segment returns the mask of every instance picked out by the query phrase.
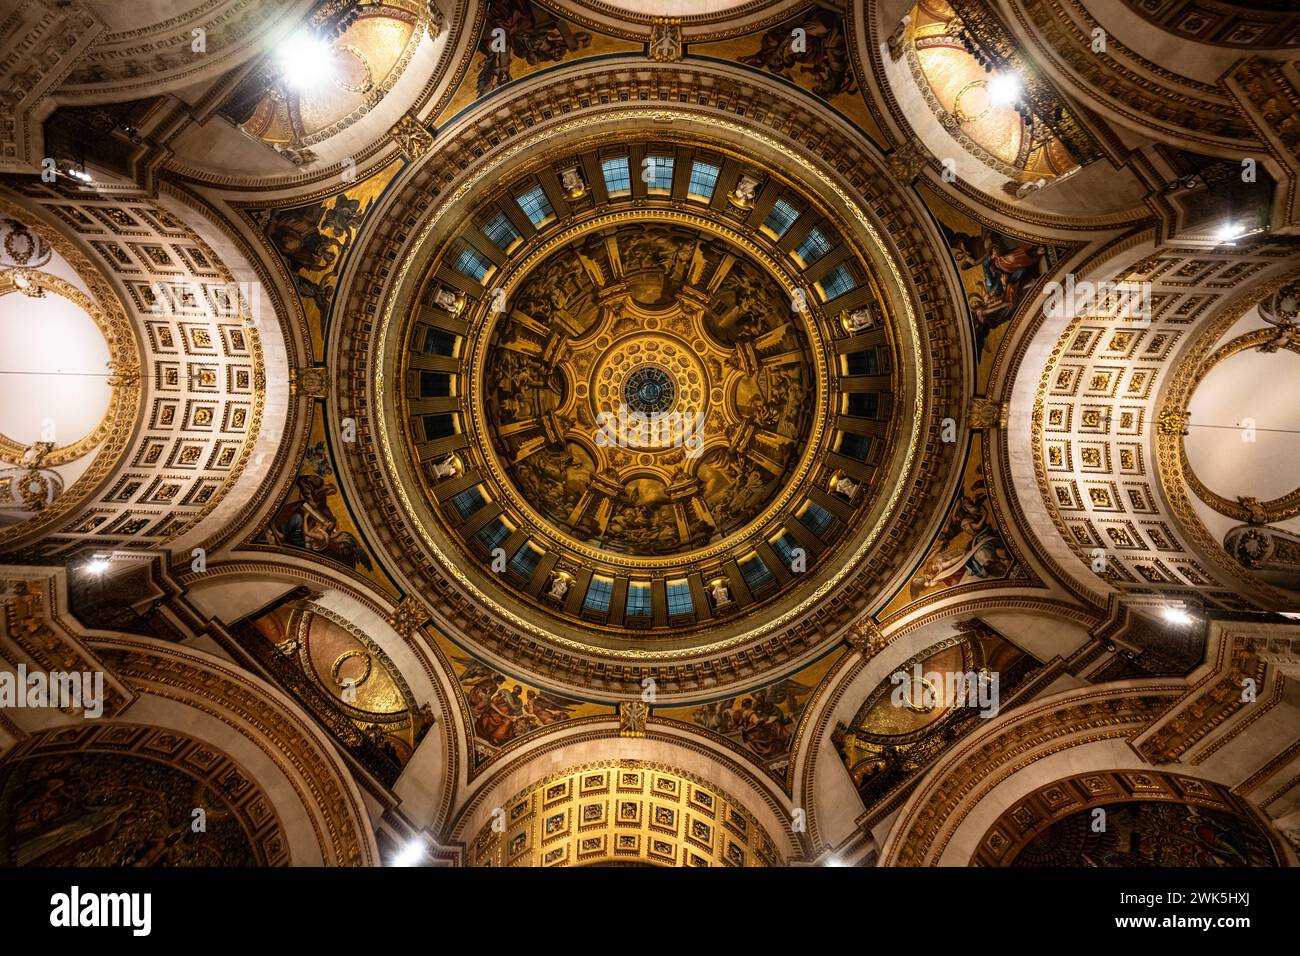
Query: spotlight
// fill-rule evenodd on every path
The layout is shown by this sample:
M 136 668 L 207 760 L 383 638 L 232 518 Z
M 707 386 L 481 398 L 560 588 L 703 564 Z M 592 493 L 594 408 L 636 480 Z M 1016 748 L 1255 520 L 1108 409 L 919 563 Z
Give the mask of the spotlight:
M 1019 79 L 1014 74 L 1002 72 L 993 76 L 988 83 L 988 92 L 991 102 L 995 105 L 1005 105 L 1013 103 L 1019 96 L 1021 92 L 1021 85 Z
M 111 564 L 108 559 L 102 556 L 96 555 L 84 566 L 84 570 L 91 575 L 99 576 L 105 573 Z
M 1163 608 L 1162 614 L 1166 622 L 1174 626 L 1182 627 L 1191 625 L 1195 622 L 1195 618 L 1181 607 L 1171 607 Z
M 396 867 L 411 867 L 420 866 L 426 858 L 426 849 L 423 842 L 417 839 L 408 842 L 393 859 L 392 865 Z
M 1246 229 L 1238 224 L 1229 222 L 1220 227 L 1216 232 L 1214 237 L 1218 242 L 1230 243 L 1246 234 Z
M 277 53 L 276 60 L 285 81 L 291 86 L 301 91 L 313 87 L 328 75 L 332 52 L 330 44 L 308 31 L 301 31 L 285 41 Z

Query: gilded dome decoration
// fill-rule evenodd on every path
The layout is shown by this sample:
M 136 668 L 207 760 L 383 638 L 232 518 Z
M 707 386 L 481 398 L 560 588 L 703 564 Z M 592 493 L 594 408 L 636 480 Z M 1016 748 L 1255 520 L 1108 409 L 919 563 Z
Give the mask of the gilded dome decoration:
M 467 225 L 429 264 L 405 355 L 407 439 L 435 513 L 475 564 L 494 566 L 494 579 L 543 612 L 641 638 L 750 612 L 798 588 L 872 505 L 897 427 L 891 423 L 898 360 L 893 330 L 863 258 L 848 256 L 838 229 L 796 185 L 736 164 L 730 192 L 720 184 L 726 155 L 650 141 L 633 154 L 612 147 L 560 158 L 478 204 Z M 732 199 L 738 189 L 752 196 L 760 186 L 780 197 L 763 216 Z M 590 193 L 554 189 L 581 168 L 596 185 Z
M 497 453 L 515 487 L 557 528 L 597 549 L 641 557 L 688 552 L 737 533 L 781 490 L 807 444 L 813 417 L 814 371 L 802 318 L 782 286 L 739 252 L 703 234 L 665 225 L 637 224 L 552 255 L 524 285 L 508 318 L 494 329 L 484 372 L 489 380 L 515 383 L 488 413 Z M 563 448 L 520 457 L 544 426 L 545 417 L 563 438 Z M 590 495 L 593 483 L 610 493 Z M 561 282 L 578 284 L 567 294 Z
M 452 881 L 459 925 L 521 931 L 576 913 L 577 939 L 648 940 L 622 882 L 576 896 L 494 885 L 488 868 L 671 867 L 784 870 L 811 887 L 810 867 L 1300 866 L 1300 202 L 1300 27 L 1289 0 L 146 0 L 6 2 L 0 132 L 0 865 L 441 867 L 442 873 L 391 874 L 378 898 L 391 911 Z M 13 882 L 7 923 L 68 923 L 79 880 L 52 871 Z M 1236 926 L 1273 902 L 1237 878 L 1172 904 Z M 835 913 L 915 911 L 916 894 L 857 878 L 818 880 L 854 896 Z M 1168 918 L 1130 881 L 1071 927 Z M 1064 926 L 1058 882 L 1028 875 L 1013 887 L 1025 920 Z M 690 889 L 671 914 L 768 931 L 776 906 L 732 916 Z M 301 947 L 348 919 L 336 911 L 273 924 Z M 1006 910 L 1007 887 L 965 876 L 962 889 Z M 172 877 L 163 877 L 157 936 L 173 934 Z M 82 896 L 139 915 L 135 893 L 99 893 Z

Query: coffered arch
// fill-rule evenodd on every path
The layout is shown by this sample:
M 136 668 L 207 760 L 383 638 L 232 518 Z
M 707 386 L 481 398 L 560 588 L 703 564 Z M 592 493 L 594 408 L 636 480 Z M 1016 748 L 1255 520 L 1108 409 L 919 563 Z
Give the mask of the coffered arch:
M 116 375 L 138 393 L 138 404 L 117 408 L 122 435 L 82 496 L 42 506 L 43 537 L 34 545 L 27 524 L 9 530 L 9 550 L 37 548 L 28 555 L 66 556 L 88 549 L 109 550 L 127 545 L 184 543 L 211 535 L 217 528 L 202 525 L 248 468 L 247 486 L 251 491 L 269 469 L 265 458 L 279 446 L 279 421 L 265 421 L 268 404 L 282 415 L 287 389 L 282 370 L 268 381 L 261 332 L 281 333 L 272 306 L 264 316 L 254 315 L 256 285 L 239 281 L 209 244 L 159 202 L 140 195 L 28 186 L 11 206 L 53 240 L 65 230 L 79 236 L 67 249 L 124 325 L 117 337 L 132 340 L 133 360 L 116 357 L 102 376 Z M 283 362 L 283 353 L 273 344 L 270 356 Z M 226 528 L 231 509 L 214 523 Z
M 1250 581 L 1179 503 L 1185 494 L 1162 460 L 1161 435 L 1183 431 L 1182 406 L 1166 409 L 1175 371 L 1211 329 L 1230 327 L 1287 274 L 1287 246 L 1263 243 L 1228 256 L 1221 253 L 1155 249 L 1146 236 L 1136 235 L 1064 277 L 1090 296 L 1056 308 L 1044 298 L 1036 329 L 1016 343 L 1008 361 L 1016 370 L 1010 401 L 1010 419 L 1033 423 L 1029 428 L 1008 429 L 1004 473 L 1025 513 L 1027 528 L 1046 528 L 1035 516 L 1049 519 L 1060 535 L 1060 543 L 1038 533 L 1039 545 L 1088 591 L 1113 587 L 1135 595 L 1183 597 L 1221 607 L 1241 606 L 1245 593 L 1273 607 L 1286 601 L 1259 581 Z M 1149 320 L 1134 314 L 1143 295 L 1149 296 Z M 1030 493 L 1026 464 L 1032 462 L 1039 491 Z M 1031 387 L 1029 368 L 1042 369 Z
M 615 838 L 621 827 L 617 809 L 621 793 L 639 808 L 635 821 L 628 816 L 623 823 L 641 836 L 638 848 L 625 847 L 628 856 L 663 865 L 694 865 L 682 852 L 693 852 L 711 865 L 763 866 L 786 865 L 803 857 L 801 837 L 792 827 L 793 816 L 787 797 L 775 790 L 770 779 L 729 755 L 705 746 L 696 735 L 678 728 L 647 726 L 644 736 L 618 736 L 617 724 L 592 720 L 549 735 L 478 782 L 459 810 L 446 842 L 463 848 L 465 865 L 483 865 L 491 857 L 494 865 L 510 865 L 509 841 L 525 829 L 536 831 L 536 839 L 528 839 L 528 850 L 537 854 L 535 865 L 569 865 L 582 862 L 580 841 L 565 858 L 546 863 L 546 789 L 568 779 L 573 781 L 565 796 L 579 811 L 570 813 L 566 832 L 583 837 L 582 802 L 608 803 L 598 826 L 613 834 L 599 853 L 592 849 L 593 859 L 616 859 L 622 856 Z M 655 821 L 655 806 L 680 808 L 669 820 Z M 583 788 L 583 776 L 608 771 L 606 780 Z M 692 832 L 693 817 L 709 825 L 707 838 Z M 593 761 L 591 755 L 617 747 L 617 757 Z M 656 854 L 650 842 L 658 833 L 669 845 Z M 510 815 L 521 801 L 528 803 L 525 817 Z M 493 831 L 493 818 L 506 821 L 506 832 Z M 633 773 L 640 779 L 621 782 L 616 774 Z M 737 856 L 728 852 L 732 842 L 743 852 Z

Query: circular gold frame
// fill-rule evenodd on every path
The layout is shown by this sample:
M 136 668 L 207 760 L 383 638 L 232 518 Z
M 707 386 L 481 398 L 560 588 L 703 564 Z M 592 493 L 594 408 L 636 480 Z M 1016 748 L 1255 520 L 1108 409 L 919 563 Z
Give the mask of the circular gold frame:
M 1185 406 L 1207 374 L 1218 365 L 1233 356 L 1266 343 L 1276 336 L 1276 329 L 1270 327 L 1249 332 L 1232 340 L 1192 367 L 1185 381 L 1180 383 Z M 1182 436 L 1174 436 L 1179 439 L 1178 452 L 1183 476 L 1187 484 L 1200 499 L 1216 511 L 1237 521 L 1248 522 L 1252 521 L 1252 512 L 1237 501 L 1225 498 L 1207 487 L 1196 473 L 1187 456 Z M 1259 503 L 1268 523 L 1284 521 L 1300 514 L 1300 486 L 1285 495 Z M 1286 350 L 1300 354 L 1300 344 L 1287 342 Z
M 792 176 L 806 176 L 813 195 L 840 202 L 844 212 L 833 211 L 822 201 L 816 207 L 841 233 L 857 261 L 866 269 L 866 280 L 885 316 L 897 324 L 898 338 L 889 344 L 895 363 L 909 356 L 917 363 L 912 378 L 901 381 L 898 395 L 903 409 L 892 418 L 887 442 L 899 444 L 892 474 L 908 478 L 887 488 L 877 507 L 878 515 L 833 574 L 756 626 L 702 645 L 655 648 L 628 648 L 576 640 L 519 613 L 483 589 L 427 527 L 402 477 L 404 472 L 394 453 L 403 440 L 390 434 L 389 413 L 399 392 L 388 379 L 397 372 L 378 359 L 370 380 L 369 401 L 384 412 L 373 416 L 380 466 L 398 506 L 435 567 L 522 637 L 576 656 L 597 653 L 606 659 L 635 660 L 642 666 L 659 667 L 696 657 L 707 647 L 708 653 L 725 654 L 787 628 L 856 573 L 861 561 L 880 544 L 918 469 L 924 419 L 934 410 L 927 387 L 930 353 L 902 267 L 866 209 L 821 163 L 821 157 L 808 157 L 746 121 L 682 107 L 649 105 L 568 118 L 539 129 L 475 166 L 472 172 L 434 206 L 396 264 L 386 270 L 394 289 L 409 288 L 423 270 L 424 250 L 432 233 L 449 234 L 444 218 L 514 157 L 579 130 L 598 127 L 599 131 L 565 142 L 575 152 L 618 136 L 621 143 L 649 140 L 697 145 L 750 163 L 754 160 L 735 143 L 746 142 L 786 158 L 786 172 L 771 172 L 788 183 Z M 412 291 L 400 296 L 389 292 L 380 307 L 373 334 L 384 350 L 406 340 L 411 313 Z M 672 129 L 674 122 L 704 123 L 737 139 Z M 513 172 L 520 177 L 553 160 L 541 155 L 519 165 Z M 877 268 L 884 270 L 898 296 L 883 294 Z M 880 253 L 879 265 L 861 250 L 865 241 Z M 629 131 L 637 124 L 650 124 L 653 131 Z
M 29 518 L 0 530 L 0 546 L 36 534 L 64 517 L 67 512 L 82 505 L 93 490 L 111 474 L 127 451 L 143 399 L 143 389 L 139 384 L 143 359 L 135 332 L 126 312 L 109 281 L 70 240 L 26 209 L 0 198 L 0 214 L 22 222 L 28 229 L 40 234 L 71 267 L 90 291 L 89 300 L 93 305 L 92 317 L 101 320 L 115 373 L 121 384 L 115 390 L 107 427 L 98 444 L 99 452 L 78 479 L 46 507 Z
M 1235 561 L 1223 548 L 1221 541 L 1211 534 L 1191 504 L 1187 492 L 1189 481 L 1185 464 L 1181 428 L 1157 428 L 1155 436 L 1155 471 L 1165 498 L 1187 537 L 1222 571 L 1256 592 L 1290 604 L 1291 598 L 1287 593 L 1265 582 Z M 1185 422 L 1186 409 L 1200 369 L 1208 360 L 1214 343 L 1251 309 L 1288 283 L 1300 279 L 1300 272 L 1293 271 L 1255 290 L 1215 318 L 1192 345 L 1177 368 L 1158 406 L 1160 418 L 1179 423 Z M 1274 329 L 1255 331 L 1257 345 L 1276 334 Z M 1238 513 L 1244 516 L 1248 513 L 1242 508 Z
M 47 273 L 27 270 L 26 275 L 32 287 L 44 293 L 52 293 L 74 304 L 93 320 L 108 345 L 113 374 L 121 375 L 123 370 L 131 368 L 130 356 L 124 356 L 106 312 L 89 297 L 61 278 Z M 95 427 L 72 443 L 51 449 L 42 460 L 41 467 L 53 467 L 77 460 L 101 443 L 112 429 L 124 399 L 122 386 L 110 377 L 111 395 L 104 414 Z M 0 432 L 0 461 L 22 466 L 26 447 Z M 0 274 L 0 297 L 13 293 L 28 294 L 14 282 L 14 271 Z
M 821 397 L 798 465 L 788 477 L 779 497 L 738 531 L 710 547 L 659 558 L 638 558 L 594 548 L 562 532 L 541 516 L 516 487 L 494 452 L 482 455 L 492 485 L 540 537 L 586 560 L 622 569 L 644 571 L 680 569 L 709 560 L 736 548 L 770 522 L 774 513 L 788 506 L 807 480 L 832 429 L 827 426 L 834 413 L 831 385 L 834 378 L 825 336 L 817 321 L 829 324 L 828 318 L 813 310 L 814 297 L 809 297 L 811 317 L 803 326 L 813 360 L 814 386 Z M 525 257 L 494 276 L 494 288 L 503 289 L 508 300 L 516 286 L 552 253 L 588 233 L 623 222 L 667 222 L 689 226 L 726 241 L 751 256 L 780 282 L 788 295 L 801 286 L 780 263 L 741 233 L 705 218 L 670 209 L 640 208 L 602 214 L 582 220 L 555 234 Z M 468 365 L 468 433 L 471 437 L 491 434 L 483 398 L 485 359 L 497 322 L 489 298 L 466 316 L 468 347 L 463 350 L 462 368 Z M 409 432 L 402 433 L 407 455 L 419 460 Z M 430 502 L 437 499 L 424 475 L 420 474 L 421 489 Z M 435 257 L 430 263 L 426 281 L 437 283 L 434 275 L 439 260 Z M 401 419 L 409 419 L 409 398 L 401 396 Z

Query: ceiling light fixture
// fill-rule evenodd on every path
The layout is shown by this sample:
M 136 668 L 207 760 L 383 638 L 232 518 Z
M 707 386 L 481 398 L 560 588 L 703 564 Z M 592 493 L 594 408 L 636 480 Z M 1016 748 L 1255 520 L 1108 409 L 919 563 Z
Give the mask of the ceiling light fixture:
M 97 576 L 104 574 L 110 566 L 109 560 L 101 555 L 96 555 L 84 566 L 84 570 L 88 573 Z
M 988 83 L 988 94 L 992 104 L 998 106 L 1013 104 L 1021 95 L 1022 87 L 1019 79 L 1014 73 L 1002 72 L 992 76 Z
M 1215 234 L 1215 239 L 1220 242 L 1230 243 L 1245 235 L 1247 231 L 1244 226 L 1229 222 L 1220 227 Z
M 276 61 L 286 83 L 300 91 L 307 90 L 329 76 L 332 49 L 329 43 L 309 31 L 300 31 L 286 40 L 277 52 Z
M 1180 607 L 1175 607 L 1171 606 L 1163 609 L 1162 613 L 1167 623 L 1176 626 L 1187 626 L 1194 623 L 1195 618 L 1184 609 Z
M 423 842 L 417 839 L 408 842 L 393 859 L 392 865 L 396 867 L 413 867 L 421 865 L 424 861 L 426 856 L 426 850 Z

